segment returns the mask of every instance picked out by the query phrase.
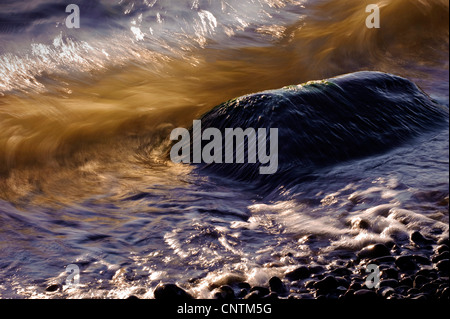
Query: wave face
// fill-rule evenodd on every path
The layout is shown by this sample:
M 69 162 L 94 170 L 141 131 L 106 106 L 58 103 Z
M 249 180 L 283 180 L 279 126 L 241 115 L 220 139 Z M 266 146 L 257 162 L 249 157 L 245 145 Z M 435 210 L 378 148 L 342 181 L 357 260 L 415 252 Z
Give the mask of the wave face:
M 264 128 L 268 129 L 275 128 L 279 130 L 279 174 L 292 171 L 311 172 L 316 168 L 366 156 L 389 150 L 425 132 L 441 127 L 448 122 L 448 110 L 431 99 L 409 80 L 393 75 L 375 72 L 359 72 L 325 80 L 249 95 L 235 99 L 220 105 L 202 117 L 202 129 L 217 128 L 222 132 L 223 140 L 222 145 L 226 145 L 225 136 L 225 128 Z M 204 166 L 218 173 L 233 178 L 245 180 L 258 178 L 261 164 L 225 164 L 225 155 L 220 164 L 211 164 Z M 250 145 L 247 138 L 246 149 L 253 147 L 259 151 L 255 145 Z M 233 159 L 236 159 L 236 146 Z M 221 152 L 225 154 L 225 147 Z

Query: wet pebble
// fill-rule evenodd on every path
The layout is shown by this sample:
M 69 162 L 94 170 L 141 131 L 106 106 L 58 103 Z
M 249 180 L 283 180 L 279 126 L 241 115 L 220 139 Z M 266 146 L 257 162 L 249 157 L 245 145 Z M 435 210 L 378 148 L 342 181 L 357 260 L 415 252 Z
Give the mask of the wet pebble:
M 409 255 L 405 255 L 407 256 L 401 256 L 396 259 L 395 264 L 400 270 L 404 271 L 415 270 L 418 268 L 414 257 Z
M 230 286 L 226 285 L 224 285 L 217 289 L 217 291 L 214 295 L 215 299 L 218 300 L 234 300 L 236 297 L 234 291 Z
M 269 280 L 270 291 L 273 292 L 278 293 L 276 294 L 282 295 L 286 294 L 288 291 L 286 287 L 279 277 L 274 277 Z
M 419 247 L 424 248 L 430 247 L 431 245 L 435 244 L 434 240 L 427 238 L 419 232 L 417 231 L 416 231 L 412 233 L 410 239 L 412 243 Z
M 432 261 L 432 262 L 436 264 L 437 263 L 442 260 L 449 259 L 450 255 L 450 253 L 447 251 L 445 251 L 437 255 L 433 256 Z
M 437 247 L 435 251 L 436 255 L 437 255 L 441 254 L 445 252 L 449 252 L 449 248 L 448 246 L 444 244 L 445 245 L 441 245 Z
M 253 291 L 251 292 L 244 297 L 245 300 L 257 300 L 262 299 L 261 293 L 258 291 Z
M 399 272 L 396 269 L 392 268 L 388 268 L 381 271 L 381 278 L 388 279 L 394 279 L 398 280 L 399 276 Z
M 382 298 L 387 299 L 392 295 L 395 294 L 395 289 L 391 287 L 381 287 L 377 292 Z
M 345 267 L 340 267 L 342 268 L 339 268 L 332 270 L 330 274 L 337 276 L 350 276 L 352 274 L 351 270 Z
M 193 299 L 192 296 L 182 289 L 174 284 L 159 284 L 156 288 L 154 292 L 154 295 L 155 299 L 160 300 L 174 300 L 178 301 L 185 300 L 189 300 Z
M 407 277 L 403 278 L 403 279 L 399 281 L 399 286 L 413 287 L 414 283 L 414 280 L 410 277 Z
M 394 288 L 398 287 L 399 283 L 397 280 L 393 279 L 385 279 L 387 280 L 382 280 L 380 283 L 380 287 L 389 287 Z
M 413 285 L 414 288 L 419 289 L 424 285 L 430 281 L 429 279 L 422 275 L 418 275 L 417 277 L 416 275 Z
M 327 277 L 319 281 L 314 284 L 314 288 L 323 293 L 326 293 L 331 291 L 332 290 L 337 288 L 338 287 L 338 283 L 335 277 L 331 276 L 327 276 Z
M 436 268 L 441 272 L 448 275 L 449 271 L 450 264 L 449 263 L 449 259 L 445 259 L 440 261 L 436 264 Z
M 256 287 L 251 288 L 250 292 L 258 292 L 261 298 L 266 296 L 270 294 L 271 291 L 268 288 L 256 286 Z
M 420 288 L 420 292 L 425 293 L 432 296 L 433 295 L 435 295 L 438 290 L 439 286 L 437 284 L 431 283 L 426 283 Z
M 376 245 L 371 245 L 364 248 L 357 254 L 357 256 L 360 260 L 365 259 L 373 259 L 381 257 L 389 256 L 391 253 L 390 254 L 390 249 L 385 246 L 387 245 L 381 244 L 374 244 Z
M 47 292 L 56 292 L 62 288 L 60 284 L 51 284 L 53 285 L 49 285 L 45 290 Z
M 304 266 L 302 266 L 286 274 L 285 276 L 288 280 L 293 281 L 303 280 L 309 278 L 311 275 L 312 274 L 309 268 Z
M 449 237 L 443 237 L 445 238 L 440 238 L 442 239 L 438 240 L 437 244 L 440 245 L 445 245 L 449 247 L 450 247 L 450 242 Z

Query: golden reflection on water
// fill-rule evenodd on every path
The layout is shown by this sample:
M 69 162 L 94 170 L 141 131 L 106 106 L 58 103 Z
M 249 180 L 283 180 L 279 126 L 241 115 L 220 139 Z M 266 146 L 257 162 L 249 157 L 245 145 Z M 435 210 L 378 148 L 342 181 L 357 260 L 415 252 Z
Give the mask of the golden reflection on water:
M 382 14 L 382 28 L 378 30 L 365 28 L 365 6 L 375 1 L 350 0 L 346 1 L 323 1 L 306 13 L 307 17 L 286 28 L 275 25 L 255 32 L 272 35 L 272 41 L 257 47 L 224 48 L 208 47 L 191 51 L 182 58 L 171 58 L 156 54 L 142 53 L 144 63 L 133 62 L 101 71 L 92 71 L 84 77 L 58 77 L 54 75 L 42 75 L 41 81 L 51 83 L 49 93 L 10 94 L 0 98 L 0 175 L 0 197 L 12 200 L 26 196 L 31 192 L 59 194 L 75 199 L 99 191 L 114 175 L 131 176 L 136 166 L 151 168 L 155 161 L 141 160 L 148 156 L 157 159 L 172 128 L 189 126 L 193 120 L 220 103 L 241 95 L 360 70 L 373 70 L 389 72 L 414 79 L 422 79 L 424 87 L 433 86 L 442 72 L 448 75 L 448 22 L 449 2 L 444 0 L 424 1 L 406 0 L 378 1 Z

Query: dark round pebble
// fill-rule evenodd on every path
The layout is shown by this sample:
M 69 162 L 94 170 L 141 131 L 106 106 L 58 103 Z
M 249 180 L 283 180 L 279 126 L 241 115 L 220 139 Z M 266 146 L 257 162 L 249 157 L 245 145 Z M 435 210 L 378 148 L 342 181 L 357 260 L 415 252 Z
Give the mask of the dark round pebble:
M 338 283 L 334 276 L 328 276 L 327 277 L 319 281 L 314 284 L 314 288 L 317 289 L 320 294 L 325 294 L 337 288 L 338 287 Z
M 59 289 L 60 291 L 61 285 L 57 284 L 53 284 L 49 286 L 48 286 L 45 291 L 48 292 L 57 292 Z
M 261 293 L 260 292 L 256 290 L 257 291 L 253 291 L 249 293 L 249 294 L 244 297 L 245 300 L 256 300 L 263 299 L 261 298 L 265 296 L 261 296 Z
M 436 267 L 439 271 L 445 273 L 443 274 L 448 274 L 449 272 L 450 263 L 449 265 L 449 259 L 445 259 L 440 261 L 436 264 Z
M 226 285 L 219 287 L 215 295 L 215 299 L 220 300 L 232 300 L 236 299 L 236 297 L 234 291 L 230 286 Z
M 276 277 L 274 277 L 269 280 L 270 291 L 273 292 L 278 293 L 276 294 L 282 295 L 287 293 L 287 289 L 283 282 L 282 282 L 280 278 Z
M 425 293 L 429 295 L 435 295 L 438 290 L 439 286 L 437 284 L 431 283 L 426 283 L 420 288 L 420 292 Z
M 420 232 L 416 231 L 412 233 L 410 238 L 413 243 L 422 248 L 426 248 L 427 247 L 434 244 L 435 242 L 432 240 L 424 237 Z
M 238 283 L 237 286 L 238 288 L 243 289 L 249 291 L 251 289 L 251 285 L 249 283 L 245 282 L 240 282 L 242 283 Z
M 414 300 L 418 300 L 427 301 L 428 299 L 428 297 L 424 294 L 420 294 L 415 296 L 410 296 L 410 299 Z
M 378 288 L 377 294 L 378 292 L 378 295 L 385 299 L 386 299 L 392 295 L 395 294 L 395 289 L 391 287 L 383 287 L 379 289 Z
M 417 276 L 416 276 L 413 284 L 413 288 L 419 289 L 425 284 L 429 282 L 430 282 L 430 280 L 424 276 L 420 275 L 419 275 Z
M 415 260 L 414 256 L 410 256 L 409 255 L 405 256 L 401 256 L 396 259 L 395 263 L 398 268 L 403 271 L 415 270 L 418 268 L 416 263 Z
M 438 263 L 440 261 L 445 259 L 449 259 L 450 255 L 450 253 L 447 251 L 445 251 L 441 253 L 437 255 L 436 255 L 432 258 L 432 262 L 434 263 Z
M 352 275 L 352 273 L 350 269 L 343 267 L 342 268 L 338 268 L 331 271 L 331 274 L 337 276 L 348 276 Z
M 400 286 L 402 285 L 399 286 L 396 288 L 395 289 L 398 294 L 405 295 L 410 288 L 411 290 L 411 287 L 407 286 Z
M 269 300 L 267 301 L 274 300 L 279 300 L 279 296 L 276 292 L 272 292 L 268 295 L 263 297 L 262 299 L 265 300 Z
M 362 285 L 361 284 L 357 282 L 354 282 L 350 285 L 349 290 L 352 290 L 357 291 L 362 289 Z
M 325 270 L 326 269 L 322 266 L 318 265 L 314 266 L 312 266 L 308 267 L 308 271 L 309 270 L 311 274 L 320 274 L 324 272 Z
M 393 279 L 385 279 L 387 280 L 382 280 L 380 283 L 380 287 L 389 287 L 394 288 L 398 287 L 399 283 L 397 280 Z
M 137 296 L 133 295 L 130 296 L 126 299 L 129 300 L 139 300 L 139 298 Z
M 441 245 L 437 247 L 435 251 L 437 255 L 438 255 L 444 252 L 449 252 L 449 247 L 446 245 Z
M 373 259 L 381 257 L 389 256 L 391 254 L 389 248 L 382 244 L 374 244 L 376 245 L 371 245 L 364 248 L 357 254 L 357 256 L 360 260 L 365 259 Z
M 411 256 L 413 257 L 417 264 L 426 265 L 431 265 L 432 263 L 430 259 L 430 258 L 425 257 L 420 255 L 415 255 Z
M 268 288 L 256 286 L 256 287 L 251 288 L 250 292 L 255 292 L 256 290 L 259 294 L 261 298 L 266 296 L 270 294 L 270 290 Z
M 290 281 L 295 281 L 302 280 L 306 279 L 310 277 L 312 273 L 308 267 L 302 266 L 286 274 L 285 277 Z
M 168 300 L 184 301 L 193 299 L 194 298 L 185 291 L 179 287 L 174 284 L 161 284 L 156 287 L 156 288 L 154 292 L 154 296 L 156 300 Z
M 408 277 L 405 277 L 407 278 L 403 278 L 399 283 L 399 286 L 405 286 L 411 288 L 412 288 L 414 284 L 414 280 L 412 278 Z
M 388 268 L 381 271 L 381 278 L 390 279 L 394 279 L 398 280 L 399 276 L 399 272 L 396 269 L 392 268 Z
M 450 242 L 449 237 L 443 237 L 445 238 L 440 238 L 442 239 L 438 240 L 437 244 L 440 245 L 445 245 L 449 247 L 450 247 Z
M 345 287 L 343 288 L 348 289 L 350 285 L 350 281 L 348 280 L 344 277 L 336 277 L 337 285 L 339 287 Z
M 448 287 L 446 287 L 446 288 L 442 290 L 440 294 L 439 299 L 443 301 L 448 301 L 450 298 L 450 288 Z
M 411 296 L 412 295 L 416 295 L 420 293 L 420 290 L 416 288 L 412 288 L 408 290 L 407 290 L 406 294 Z

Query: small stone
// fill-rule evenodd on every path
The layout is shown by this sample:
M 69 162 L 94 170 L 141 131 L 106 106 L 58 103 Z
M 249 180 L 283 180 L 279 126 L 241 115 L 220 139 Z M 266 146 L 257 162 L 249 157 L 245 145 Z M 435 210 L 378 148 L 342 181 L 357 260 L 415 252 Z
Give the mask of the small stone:
M 357 282 L 353 282 L 349 287 L 349 290 L 352 290 L 357 291 L 362 289 L 362 285 L 361 284 Z
M 171 301 L 169 300 L 181 301 L 190 300 L 194 298 L 185 291 L 179 287 L 173 284 L 161 284 L 156 287 L 156 288 L 154 292 L 154 296 L 156 300 L 164 300 Z
M 398 280 L 399 276 L 399 272 L 396 269 L 392 268 L 388 268 L 381 271 L 381 278 L 389 279 L 393 279 Z
M 364 248 L 357 254 L 357 256 L 360 260 L 365 259 L 373 259 L 381 257 L 389 256 L 391 254 L 389 248 L 382 244 L 374 244 L 376 245 L 371 245 Z
M 413 243 L 422 248 L 424 248 L 433 245 L 435 242 L 432 240 L 424 237 L 420 232 L 416 231 L 412 233 L 410 238 L 412 243 Z
M 395 262 L 395 258 L 391 256 L 383 256 L 385 257 L 380 257 L 372 259 L 367 263 L 369 264 L 384 265 L 388 265 L 396 263 Z
M 250 292 L 258 291 L 261 298 L 266 296 L 270 294 L 270 290 L 268 288 L 256 286 L 256 287 L 251 288 Z
M 263 297 L 262 299 L 265 300 L 279 300 L 279 297 L 277 293 L 276 292 L 272 292 L 268 295 Z
M 380 287 L 390 287 L 394 288 L 398 287 L 399 283 L 397 280 L 393 279 L 385 279 L 387 280 L 382 280 L 380 283 Z
M 245 282 L 240 282 L 242 283 L 238 283 L 237 286 L 238 288 L 247 290 L 248 292 L 251 288 L 251 287 L 249 283 Z
M 133 295 L 130 296 L 126 299 L 129 300 L 139 300 L 139 298 L 137 296 Z
M 294 281 L 303 280 L 309 278 L 311 275 L 311 270 L 304 266 L 302 267 L 300 267 L 286 274 L 285 277 L 290 281 Z
M 328 292 L 332 290 L 337 288 L 338 286 L 337 280 L 332 276 L 327 276 L 327 277 L 319 281 L 314 284 L 314 288 L 321 291 Z
M 445 287 L 447 288 L 443 289 L 439 297 L 439 300 L 446 301 L 448 301 L 450 298 L 450 289 L 449 287 Z
M 436 255 L 432 258 L 432 262 L 436 264 L 440 261 L 445 259 L 449 259 L 450 255 L 450 253 L 447 251 L 443 251 L 445 252 L 440 253 L 442 254 Z
M 431 281 L 424 276 L 420 275 L 417 275 L 414 281 L 413 287 L 417 289 L 419 289 L 425 284 Z
M 444 252 L 449 252 L 449 247 L 446 245 L 441 245 L 437 247 L 435 251 L 436 255 L 438 255 Z
M 428 299 L 426 295 L 424 294 L 418 294 L 420 295 L 412 296 L 412 298 L 410 299 L 414 300 L 418 300 L 427 301 Z
M 399 283 L 399 286 L 405 286 L 411 288 L 412 288 L 414 284 L 414 280 L 412 278 L 408 277 L 405 277 L 407 278 L 403 278 Z
M 406 255 L 408 256 L 401 256 L 396 259 L 395 263 L 398 268 L 403 271 L 414 270 L 418 269 L 417 268 L 417 265 L 415 261 L 415 258 L 412 256 Z
M 401 285 L 396 288 L 395 289 L 396 292 L 401 295 L 405 295 L 410 288 L 411 290 L 411 287 L 402 285 Z
M 313 289 L 315 284 L 319 281 L 316 280 L 310 280 L 306 282 L 305 283 L 305 288 L 309 289 Z
M 392 295 L 395 294 L 395 289 L 391 287 L 381 287 L 377 292 L 382 298 L 386 299 Z
M 420 292 L 430 295 L 435 295 L 439 287 L 437 284 L 431 283 L 426 283 L 420 288 Z
M 286 294 L 287 292 L 286 286 L 283 283 L 280 278 L 276 277 L 274 277 L 269 280 L 269 284 L 271 292 L 274 292 L 280 295 Z
M 420 275 L 430 279 L 437 279 L 437 273 L 435 269 L 422 269 L 416 273 L 416 276 L 418 276 Z
M 440 245 L 445 245 L 449 247 L 450 247 L 450 244 L 449 237 L 443 237 L 445 238 L 440 238 L 442 239 L 438 240 L 437 244 Z
M 331 273 L 332 275 L 339 276 L 348 276 L 352 275 L 352 271 L 347 268 L 343 267 L 342 268 L 338 268 L 333 270 Z
M 262 299 L 262 297 L 259 291 L 253 291 L 251 292 L 243 298 L 246 300 L 257 300 Z
M 234 300 L 236 297 L 234 291 L 230 286 L 226 285 L 219 287 L 215 295 L 215 299 L 220 300 Z
M 426 265 L 431 265 L 432 263 L 430 259 L 424 256 L 419 255 L 416 255 L 412 256 L 416 262 L 417 264 Z
M 412 296 L 412 295 L 416 295 L 420 293 L 420 290 L 416 288 L 412 288 L 408 290 L 407 291 L 407 295 Z
M 348 289 L 350 285 L 350 281 L 343 277 L 337 277 L 334 279 L 336 279 L 338 287 L 343 287 L 347 290 Z
M 449 272 L 450 263 L 449 265 L 449 259 L 445 259 L 440 261 L 436 264 L 436 268 L 441 272 L 445 274 L 448 274 Z
M 396 293 L 395 293 L 393 294 L 392 294 L 386 299 L 391 300 L 401 300 L 405 298 L 400 294 Z
M 53 285 L 48 286 L 45 291 L 48 292 L 55 292 L 59 290 L 60 290 L 61 286 L 62 285 L 56 284 L 51 284 Z
M 311 274 L 320 274 L 324 272 L 325 270 L 326 269 L 322 266 L 318 265 L 314 266 L 309 266 L 308 269 L 309 270 Z

